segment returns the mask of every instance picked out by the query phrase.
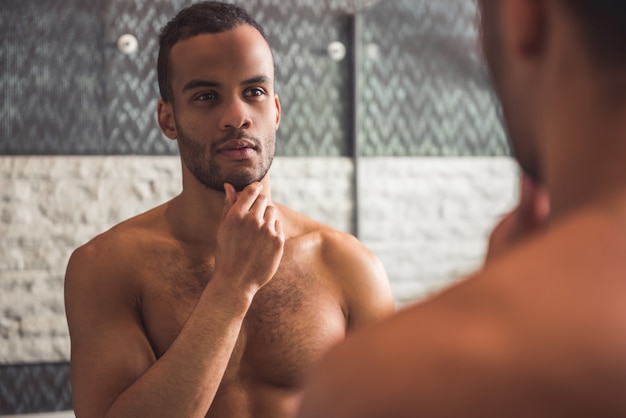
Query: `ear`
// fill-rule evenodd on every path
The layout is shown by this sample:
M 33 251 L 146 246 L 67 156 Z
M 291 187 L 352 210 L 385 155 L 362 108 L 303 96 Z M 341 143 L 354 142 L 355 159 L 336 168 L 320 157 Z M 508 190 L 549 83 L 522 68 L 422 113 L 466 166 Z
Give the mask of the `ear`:
M 172 105 L 166 102 L 162 99 L 160 99 L 157 106 L 157 113 L 158 123 L 161 129 L 165 136 L 169 138 L 174 140 L 178 138 L 176 126 Z
M 276 116 L 276 130 L 278 130 L 280 124 L 281 116 L 281 108 L 280 101 L 278 95 L 275 95 Z
M 502 5 L 503 9 L 504 28 L 505 36 L 511 50 L 523 55 L 526 59 L 536 57 L 544 51 L 547 43 L 548 25 L 547 8 L 545 2 L 541 0 L 505 0 Z M 494 1 L 503 1 L 501 0 L 491 0 Z

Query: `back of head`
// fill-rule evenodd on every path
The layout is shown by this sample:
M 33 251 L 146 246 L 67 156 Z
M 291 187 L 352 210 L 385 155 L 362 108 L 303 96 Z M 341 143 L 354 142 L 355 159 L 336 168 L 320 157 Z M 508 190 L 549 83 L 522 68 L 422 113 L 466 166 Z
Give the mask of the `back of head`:
M 160 44 L 157 66 L 159 88 L 162 99 L 169 102 L 172 98 L 171 84 L 172 70 L 169 60 L 171 49 L 177 42 L 202 34 L 213 34 L 220 33 L 234 29 L 242 25 L 249 25 L 258 30 L 265 39 L 265 34 L 262 27 L 243 9 L 237 6 L 217 1 L 204 1 L 190 6 L 182 10 L 162 29 L 159 40 Z
M 598 64 L 598 68 L 609 69 L 620 69 L 626 66 L 626 13 L 626 2 L 622 0 L 559 0 L 563 7 L 580 29 L 581 38 L 583 45 L 589 52 L 589 56 Z

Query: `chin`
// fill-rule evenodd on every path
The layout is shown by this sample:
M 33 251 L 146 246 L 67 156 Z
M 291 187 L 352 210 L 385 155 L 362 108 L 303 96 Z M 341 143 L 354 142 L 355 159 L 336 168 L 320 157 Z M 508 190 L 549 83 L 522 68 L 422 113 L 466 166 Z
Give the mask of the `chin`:
M 229 178 L 224 180 L 224 182 L 231 184 L 237 192 L 241 192 L 249 185 L 255 182 L 259 182 L 263 180 L 264 176 L 263 177 L 257 176 L 251 176 L 247 175 L 245 176 L 238 176 L 234 178 Z M 223 190 L 223 185 L 222 188 Z
M 230 184 L 234 187 L 237 192 L 242 192 L 249 184 L 254 183 L 251 181 L 246 183 L 242 183 L 230 182 Z

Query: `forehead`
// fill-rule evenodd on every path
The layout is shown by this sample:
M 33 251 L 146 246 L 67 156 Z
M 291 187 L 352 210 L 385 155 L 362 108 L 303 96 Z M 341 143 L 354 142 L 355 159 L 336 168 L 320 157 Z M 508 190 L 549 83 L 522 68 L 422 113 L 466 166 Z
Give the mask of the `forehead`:
M 247 25 L 243 25 L 234 29 L 216 34 L 202 34 L 180 41 L 172 47 L 170 58 L 174 85 L 196 78 L 204 79 L 208 78 L 220 82 L 239 77 L 243 80 L 251 77 L 264 76 L 272 80 L 274 76 L 274 66 L 272 54 L 268 43 L 256 29 Z

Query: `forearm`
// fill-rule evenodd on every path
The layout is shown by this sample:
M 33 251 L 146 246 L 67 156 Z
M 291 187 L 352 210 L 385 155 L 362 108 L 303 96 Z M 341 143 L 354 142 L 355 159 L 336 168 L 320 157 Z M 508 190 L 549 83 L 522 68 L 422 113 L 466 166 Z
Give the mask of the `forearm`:
M 148 370 L 117 397 L 107 412 L 106 417 L 130 417 L 145 416 L 174 417 L 204 417 L 212 403 L 225 371 L 239 335 L 244 317 L 251 302 L 251 297 L 225 295 L 218 286 L 208 285 L 193 311 L 176 339 L 164 355 L 155 362 Z

